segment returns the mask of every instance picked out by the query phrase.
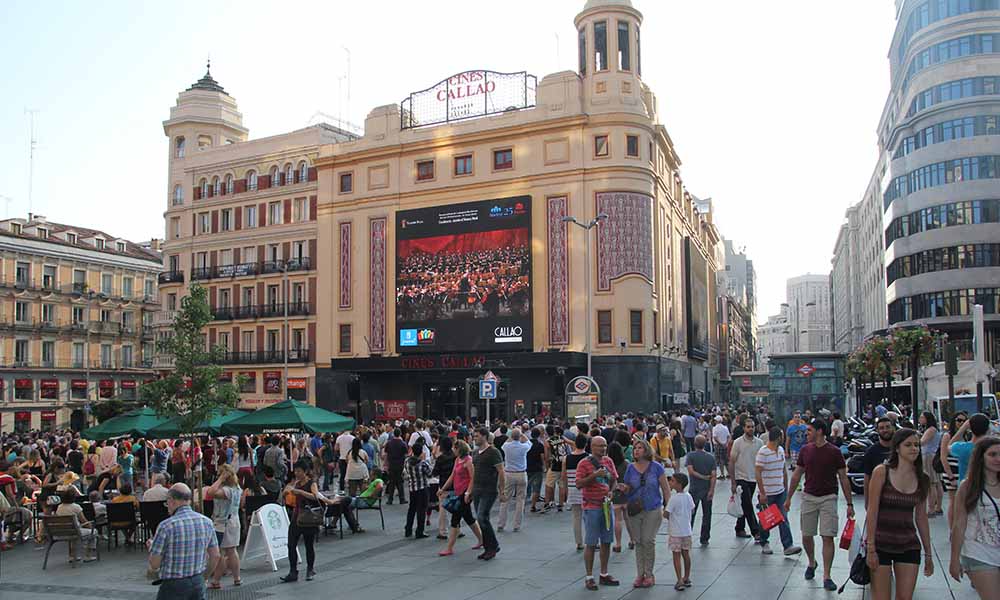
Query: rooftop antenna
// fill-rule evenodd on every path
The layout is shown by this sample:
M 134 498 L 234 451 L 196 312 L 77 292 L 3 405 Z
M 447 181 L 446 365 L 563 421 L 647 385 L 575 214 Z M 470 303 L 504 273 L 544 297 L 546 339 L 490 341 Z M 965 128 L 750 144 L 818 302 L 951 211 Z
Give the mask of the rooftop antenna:
M 556 62 L 556 67 L 555 71 L 557 71 L 561 68 L 560 47 L 559 34 L 556 32 L 554 32 L 555 40 L 556 48 L 555 46 Z
M 33 191 L 34 155 L 37 144 L 37 140 L 35 136 L 35 116 L 38 110 L 25 108 L 24 113 L 29 115 L 30 121 L 29 173 L 28 202 L 28 209 L 29 215 L 32 211 Z
M 347 86 L 346 106 L 347 120 L 349 121 L 351 117 L 350 112 L 351 88 L 351 53 L 348 47 L 342 45 L 342 49 L 346 52 L 346 64 L 347 70 L 346 74 Z
M 4 201 L 5 206 L 5 210 L 4 219 L 8 218 L 9 214 L 9 204 L 14 200 L 11 197 L 0 194 L 0 200 Z

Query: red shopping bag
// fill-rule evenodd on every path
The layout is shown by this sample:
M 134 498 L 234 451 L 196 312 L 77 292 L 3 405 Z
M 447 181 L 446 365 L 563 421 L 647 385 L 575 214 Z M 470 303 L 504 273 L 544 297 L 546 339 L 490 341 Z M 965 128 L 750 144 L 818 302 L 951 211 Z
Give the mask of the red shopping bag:
M 849 550 L 855 531 L 855 519 L 848 519 L 843 530 L 840 538 L 839 547 L 845 550 Z
M 785 519 L 777 504 L 772 503 L 756 514 L 761 528 L 765 530 L 770 530 L 784 522 Z

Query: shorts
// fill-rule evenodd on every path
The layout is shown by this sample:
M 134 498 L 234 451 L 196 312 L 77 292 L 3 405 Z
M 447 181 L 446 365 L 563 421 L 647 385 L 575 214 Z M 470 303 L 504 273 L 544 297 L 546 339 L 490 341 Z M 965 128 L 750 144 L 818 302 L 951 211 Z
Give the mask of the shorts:
M 241 530 L 240 521 L 237 515 L 227 519 L 224 525 L 216 524 L 216 531 L 217 543 L 221 549 L 234 548 L 240 544 Z M 220 526 L 224 527 L 223 531 L 217 531 Z
M 679 553 L 683 550 L 691 550 L 693 536 L 687 536 L 679 537 L 670 535 L 668 538 L 668 546 L 671 551 L 675 553 Z
M 834 494 L 818 497 L 803 493 L 800 509 L 800 516 L 801 532 L 803 537 L 813 537 L 818 535 L 825 537 L 835 537 L 838 533 L 838 495 Z
M 940 484 L 942 474 L 937 472 L 934 468 L 933 463 L 934 455 L 923 455 L 922 462 L 924 473 L 928 476 L 930 484 Z
M 1000 567 L 983 562 L 973 558 L 962 555 L 960 557 L 960 564 L 964 572 L 968 573 L 975 572 L 980 572 L 998 569 L 1000 569 Z
M 600 545 L 610 545 L 613 540 L 613 534 L 614 516 L 613 512 L 609 513 L 609 518 L 606 522 L 603 509 L 583 509 L 584 541 L 584 545 L 591 547 L 596 547 Z
M 794 466 L 797 465 L 798 460 L 799 450 L 790 450 L 789 455 L 789 459 L 790 463 Z
M 894 564 L 910 564 L 919 565 L 921 562 L 921 549 L 915 549 L 897 553 L 877 551 L 877 555 L 879 560 L 879 565 L 884 566 L 891 566 Z
M 729 453 L 728 448 L 726 444 L 716 443 L 714 450 L 714 454 L 718 465 L 728 466 L 729 459 L 728 455 Z
M 527 473 L 527 488 L 526 495 L 530 496 L 534 494 L 541 494 L 542 488 L 544 473 L 540 471 L 536 472 Z
M 560 481 L 562 475 L 562 471 L 555 471 L 550 468 L 546 473 L 545 482 L 545 487 L 554 487 L 556 483 Z

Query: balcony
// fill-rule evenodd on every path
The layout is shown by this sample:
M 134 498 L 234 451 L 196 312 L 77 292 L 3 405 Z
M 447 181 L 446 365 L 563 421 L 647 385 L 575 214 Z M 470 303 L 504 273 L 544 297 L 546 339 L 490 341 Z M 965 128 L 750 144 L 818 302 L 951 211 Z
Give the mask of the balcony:
M 37 360 L 18 359 L 16 356 L 14 359 L 0 359 L 0 368 L 41 369 L 53 369 L 84 370 L 88 368 L 87 362 L 82 357 L 70 358 L 56 358 Z M 110 358 L 106 360 L 97 359 L 90 362 L 89 369 L 96 370 L 139 369 L 150 369 L 154 361 L 134 359 L 128 360 Z
M 164 284 L 183 283 L 185 279 L 182 271 L 167 271 L 159 273 L 158 277 L 158 283 L 162 285 Z
M 153 313 L 152 318 L 152 327 L 159 327 L 172 326 L 178 311 L 168 310 L 161 310 Z
M 212 310 L 214 321 L 224 321 L 244 319 L 271 318 L 283 318 L 285 308 L 283 303 L 272 303 L 273 304 L 238 306 L 240 307 L 219 307 Z M 293 302 L 288 304 L 288 317 L 314 315 L 314 308 L 307 302 Z
M 213 278 L 213 267 L 196 267 L 191 270 L 191 281 L 208 280 Z
M 266 261 L 262 263 L 261 274 L 265 274 L 278 273 L 283 271 L 283 265 L 282 261 Z
M 262 351 L 236 352 L 226 352 L 223 356 L 222 363 L 228 365 L 251 364 L 280 364 L 284 363 L 284 353 L 280 350 L 264 350 Z M 311 359 L 311 351 L 308 349 L 291 349 L 288 354 L 288 363 L 308 363 Z
M 94 321 L 90 323 L 90 329 L 91 333 L 106 335 L 118 335 L 122 333 L 121 323 L 108 321 Z
M 248 276 L 252 276 L 258 274 L 258 263 L 252 262 L 250 263 L 244 263 L 233 265 L 222 265 L 215 267 L 215 271 L 214 276 L 218 278 L 228 278 Z
M 290 272 L 310 270 L 312 269 L 311 261 L 311 257 L 300 257 L 298 258 L 292 258 L 286 262 L 286 269 Z

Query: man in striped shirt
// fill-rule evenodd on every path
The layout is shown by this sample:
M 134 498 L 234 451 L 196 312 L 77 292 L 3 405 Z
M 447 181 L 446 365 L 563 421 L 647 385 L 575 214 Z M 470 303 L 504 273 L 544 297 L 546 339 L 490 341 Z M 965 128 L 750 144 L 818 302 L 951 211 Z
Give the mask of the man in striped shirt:
M 772 427 L 767 434 L 768 443 L 757 452 L 755 464 L 755 476 L 757 482 L 759 503 L 763 507 L 773 504 L 777 505 L 784 518 L 778 526 L 785 557 L 801 553 L 801 548 L 794 545 L 787 514 L 784 507 L 787 487 L 787 473 L 784 450 L 781 444 L 782 432 L 779 427 Z M 773 554 L 768 542 L 770 532 L 761 526 L 760 535 L 762 554 Z

